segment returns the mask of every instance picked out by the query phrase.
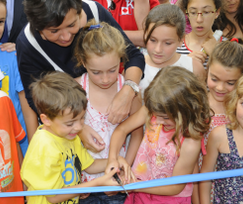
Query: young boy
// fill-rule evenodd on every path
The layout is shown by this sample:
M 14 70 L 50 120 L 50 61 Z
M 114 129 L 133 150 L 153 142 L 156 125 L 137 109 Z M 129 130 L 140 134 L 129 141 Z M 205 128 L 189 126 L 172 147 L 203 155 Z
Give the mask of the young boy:
M 86 94 L 79 84 L 68 74 L 60 72 L 52 72 L 35 81 L 31 85 L 32 97 L 43 125 L 38 128 L 31 141 L 22 165 L 21 172 L 22 179 L 28 188 L 28 190 L 34 190 L 55 189 L 66 188 L 87 187 L 105 185 L 117 185 L 117 182 L 111 178 L 117 170 L 114 170 L 110 173 L 92 181 L 81 184 L 81 171 L 84 170 L 89 173 L 99 173 L 104 171 L 107 163 L 107 160 L 95 160 L 88 154 L 86 149 L 81 144 L 80 138 L 77 135 L 83 127 L 85 111 L 87 103 Z M 66 195 L 42 196 L 34 196 L 28 197 L 28 203 L 38 204 L 53 203 L 71 203 L 75 204 L 79 202 L 79 194 L 64 194 Z M 124 159 L 119 160 L 124 163 Z

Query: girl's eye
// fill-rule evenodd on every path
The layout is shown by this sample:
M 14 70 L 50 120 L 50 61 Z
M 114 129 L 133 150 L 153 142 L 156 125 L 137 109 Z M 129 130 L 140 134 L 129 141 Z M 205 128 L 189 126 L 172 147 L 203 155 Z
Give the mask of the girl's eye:
M 151 39 L 150 37 L 150 40 L 151 42 L 155 42 L 155 39 Z
M 5 21 L 1 20 L 0 19 L 0 24 L 5 23 Z
M 112 73 L 113 73 L 117 70 L 115 69 L 109 71 Z
M 217 79 L 213 78 L 210 79 L 215 82 L 217 81 Z
M 95 75 L 98 75 L 100 73 L 98 72 L 91 72 Z
M 166 45 L 171 45 L 173 43 L 167 42 L 166 41 Z
M 73 126 L 73 123 L 71 123 L 69 124 L 68 122 L 67 126 L 69 127 Z
M 227 82 L 229 86 L 230 85 L 232 86 L 236 83 L 232 82 Z

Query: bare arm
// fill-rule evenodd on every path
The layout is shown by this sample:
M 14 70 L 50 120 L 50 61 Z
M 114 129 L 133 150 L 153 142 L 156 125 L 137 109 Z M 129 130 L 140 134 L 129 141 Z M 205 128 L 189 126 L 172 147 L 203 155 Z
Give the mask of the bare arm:
M 216 128 L 210 133 L 207 145 L 207 154 L 203 157 L 203 161 L 202 166 L 200 173 L 211 172 L 213 172 L 215 168 L 215 165 L 217 160 L 218 152 L 218 148 L 220 144 L 219 135 L 221 134 L 225 134 L 225 126 L 221 126 Z M 204 204 L 210 204 L 210 194 L 212 182 L 210 181 L 203 181 L 199 183 L 199 190 L 200 202 Z M 223 130 L 224 128 L 224 132 Z
M 145 122 L 148 112 L 147 108 L 144 106 L 138 110 L 138 111 L 123 122 L 117 127 L 113 133 L 111 138 L 109 154 L 108 163 L 106 168 L 106 172 L 109 172 L 112 167 L 118 167 L 118 164 L 117 159 L 122 145 L 125 139 L 127 134 L 131 132 L 137 128 L 143 125 Z
M 199 197 L 199 184 L 198 182 L 194 182 L 193 185 L 193 189 L 192 198 L 191 202 L 192 200 L 192 204 L 200 204 Z M 197 162 L 196 165 L 194 169 L 193 174 L 195 174 L 199 173 L 199 167 Z
M 119 184 L 112 178 L 115 173 L 116 173 L 118 169 L 116 168 L 115 167 L 112 171 L 107 174 L 103 176 L 88 182 L 85 182 L 74 186 L 68 187 L 66 187 L 70 189 L 73 188 L 81 188 L 86 187 L 101 186 L 103 185 L 114 186 Z M 59 203 L 75 197 L 81 195 L 79 194 L 63 194 L 59 195 L 56 195 L 52 197 L 46 197 L 49 202 L 52 203 Z
M 132 166 L 134 160 L 143 137 L 143 126 L 140 127 L 136 129 L 131 133 L 131 137 L 128 148 L 126 155 L 126 159 L 129 165 Z M 131 115 L 133 115 L 135 113 L 142 107 L 141 94 L 139 94 L 139 96 L 134 98 L 132 105 L 131 111 Z
M 22 112 L 23 112 L 24 120 L 26 125 L 28 138 L 29 142 L 33 136 L 39 124 L 38 123 L 37 115 L 36 114 L 30 107 L 25 97 L 25 95 L 24 91 L 22 91 L 18 93 L 21 106 Z
M 144 47 L 145 47 L 144 40 L 143 41 L 143 36 L 144 30 L 126 30 L 124 31 L 128 37 L 132 42 L 135 46 Z
M 194 59 L 193 60 L 193 72 L 197 77 L 199 80 L 205 84 L 206 82 L 206 72 L 202 64 L 203 63 L 201 63 L 198 61 Z
M 143 25 L 144 21 L 150 10 L 150 4 L 149 0 L 134 0 L 134 14 L 135 20 L 137 24 L 138 30 L 142 30 L 143 29 Z
M 190 139 L 186 138 L 185 139 L 182 145 L 180 155 L 174 167 L 172 176 L 176 176 L 183 175 L 192 174 L 195 166 L 198 159 L 199 154 L 201 145 L 201 141 L 200 140 L 196 140 L 189 138 Z M 184 188 L 187 184 L 176 184 L 178 185 L 163 186 L 151 188 L 139 189 L 135 191 L 138 192 L 143 192 L 151 194 L 162 195 L 176 195 L 180 193 Z

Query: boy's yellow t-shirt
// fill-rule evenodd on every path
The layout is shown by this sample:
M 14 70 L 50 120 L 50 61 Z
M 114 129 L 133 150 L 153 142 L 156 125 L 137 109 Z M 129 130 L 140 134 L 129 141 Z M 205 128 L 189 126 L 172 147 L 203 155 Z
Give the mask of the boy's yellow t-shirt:
M 81 144 L 80 138 L 78 136 L 72 140 L 68 140 L 64 138 L 59 137 L 45 130 L 40 126 L 37 130 L 32 139 L 30 143 L 22 165 L 21 172 L 21 177 L 24 182 L 28 188 L 28 191 L 35 190 L 60 189 L 64 187 L 73 186 L 81 183 L 81 171 L 89 167 L 94 161 L 87 151 Z M 45 196 L 31 196 L 27 198 L 29 204 L 49 204 Z M 67 201 L 71 204 L 79 204 L 79 197 L 76 197 Z M 61 202 L 64 204 L 65 202 Z

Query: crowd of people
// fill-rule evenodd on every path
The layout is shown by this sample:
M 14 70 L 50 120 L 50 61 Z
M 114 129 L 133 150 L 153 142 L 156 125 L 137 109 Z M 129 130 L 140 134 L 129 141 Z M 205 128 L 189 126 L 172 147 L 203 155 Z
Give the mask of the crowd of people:
M 168 1 L 144 0 L 0 0 L 0 188 L 0 192 L 8 192 L 119 185 L 113 176 L 116 172 L 124 185 L 129 183 L 199 173 L 237 169 L 243 168 L 243 0 L 174 0 Z M 243 176 L 229 178 L 149 188 L 137 189 L 129 191 L 129 196 L 123 192 L 109 192 L 11 197 L 0 198 L 0 203 L 27 204 L 69 203 L 126 204 L 160 203 L 170 204 L 181 203 L 185 204 L 230 203 L 234 204 L 243 202 Z M 217 39 L 213 36 L 216 30 L 222 30 L 222 36 Z

